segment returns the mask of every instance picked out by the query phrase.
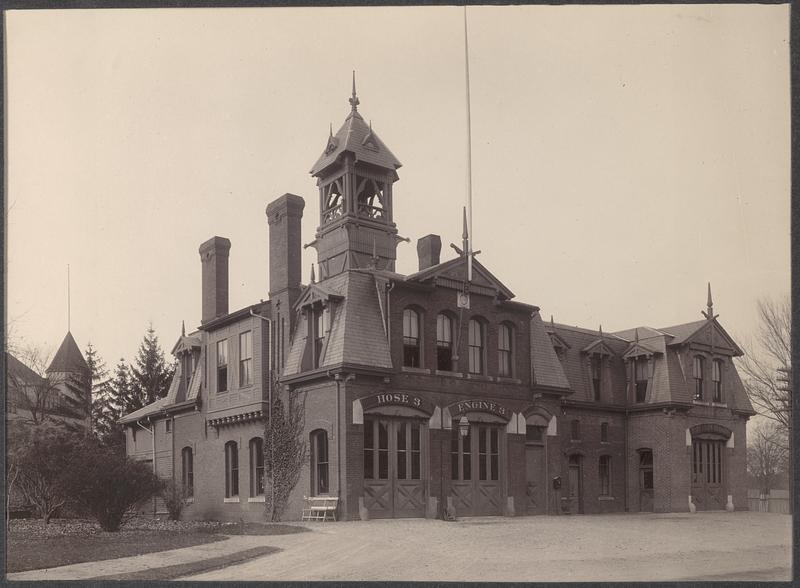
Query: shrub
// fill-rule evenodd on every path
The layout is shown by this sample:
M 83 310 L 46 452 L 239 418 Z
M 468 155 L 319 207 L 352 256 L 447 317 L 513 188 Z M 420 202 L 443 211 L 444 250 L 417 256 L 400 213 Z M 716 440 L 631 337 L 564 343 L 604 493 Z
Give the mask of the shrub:
M 97 520 L 104 531 L 116 531 L 130 518 L 135 515 L 134 506 L 159 494 L 164 484 L 157 478 L 148 465 L 119 454 L 113 447 L 103 446 L 96 442 L 91 442 L 71 469 L 70 484 L 70 492 L 75 501 Z
M 188 495 L 182 484 L 176 483 L 173 479 L 165 483 L 161 493 L 163 500 L 168 511 L 170 520 L 178 521 L 184 508 L 188 503 Z
M 35 513 L 47 524 L 54 515 L 67 505 L 71 497 L 70 473 L 74 462 L 80 455 L 84 437 L 56 428 L 41 425 L 22 430 L 12 431 L 10 438 L 8 489 L 9 496 L 15 493 L 22 496 L 24 502 L 32 506 Z

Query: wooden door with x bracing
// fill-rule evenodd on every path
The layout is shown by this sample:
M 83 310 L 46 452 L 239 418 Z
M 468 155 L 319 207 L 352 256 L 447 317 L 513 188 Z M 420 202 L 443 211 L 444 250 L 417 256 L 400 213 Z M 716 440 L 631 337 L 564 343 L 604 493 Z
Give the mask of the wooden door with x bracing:
M 365 417 L 364 424 L 364 490 L 365 504 L 371 518 L 424 517 L 425 496 L 423 468 L 425 462 L 424 425 L 421 420 L 416 419 L 381 417 Z

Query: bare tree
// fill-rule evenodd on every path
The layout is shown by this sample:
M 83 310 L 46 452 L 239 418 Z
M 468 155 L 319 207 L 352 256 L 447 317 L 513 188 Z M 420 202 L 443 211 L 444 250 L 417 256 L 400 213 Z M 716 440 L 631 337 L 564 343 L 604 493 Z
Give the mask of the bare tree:
M 739 362 L 741 370 L 744 375 L 744 384 L 751 401 L 759 413 L 777 424 L 784 444 L 784 449 L 788 449 L 789 432 L 791 428 L 791 385 L 787 382 L 791 380 L 791 305 L 788 296 L 778 301 L 766 299 L 759 301 L 758 306 L 760 324 L 752 343 L 746 346 L 745 355 Z
M 46 371 L 50 361 L 49 356 L 36 347 L 17 348 L 18 358 L 8 354 L 7 381 L 7 389 L 9 393 L 10 407 L 16 418 L 34 426 L 38 426 L 55 421 L 64 421 L 59 416 L 79 420 L 84 418 L 83 408 L 79 403 L 61 392 L 61 384 L 79 391 L 81 387 L 80 381 L 70 381 L 71 375 L 67 375 L 68 381 L 61 382 L 49 377 Z
M 775 422 L 767 421 L 762 423 L 750 434 L 747 451 L 747 467 L 749 474 L 758 481 L 761 493 L 767 495 L 775 485 L 779 477 L 787 472 L 789 456 L 786 439 L 784 439 L 780 428 Z

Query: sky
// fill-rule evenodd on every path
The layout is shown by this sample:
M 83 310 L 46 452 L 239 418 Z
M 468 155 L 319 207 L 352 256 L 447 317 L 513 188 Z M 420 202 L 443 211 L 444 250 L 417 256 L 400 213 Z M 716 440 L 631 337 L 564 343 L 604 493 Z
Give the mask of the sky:
M 167 353 L 179 335 L 182 320 L 191 331 L 200 322 L 200 243 L 215 235 L 230 238 L 230 310 L 267 299 L 268 261 L 266 204 L 288 191 L 306 198 L 302 242 L 312 241 L 319 214 L 317 187 L 308 171 L 348 112 L 352 70 L 356 70 L 360 112 L 403 164 L 393 193 L 399 233 L 413 241 L 398 245 L 398 272 L 416 271 L 416 240 L 429 233 L 442 235 L 444 261 L 456 254 L 447 244 L 459 244 L 468 177 L 463 9 L 456 7 L 311 8 L 7 11 L 7 316 L 13 341 L 54 352 L 68 329 L 67 265 L 70 269 L 70 328 L 81 349 L 91 342 L 110 367 L 121 358 L 131 361 L 150 322 Z M 473 236 L 479 259 L 524 302 L 539 306 L 545 319 L 612 332 L 635 326 L 661 327 L 700 319 L 710 281 L 720 321 L 733 336 L 744 340 L 756 329 L 758 298 L 788 296 L 790 175 L 789 15 L 788 5 L 518 6 L 468 8 L 472 142 Z M 311 247 L 303 252 L 304 276 L 316 260 Z

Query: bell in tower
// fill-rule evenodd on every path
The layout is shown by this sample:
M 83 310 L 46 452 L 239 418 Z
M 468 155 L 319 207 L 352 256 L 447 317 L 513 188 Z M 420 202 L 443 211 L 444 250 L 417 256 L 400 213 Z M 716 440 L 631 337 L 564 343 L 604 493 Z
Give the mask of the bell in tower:
M 354 74 L 352 94 L 350 99 L 351 111 L 336 134 L 331 129 L 325 150 L 309 172 L 316 178 L 320 196 L 320 222 L 312 246 L 316 247 L 321 280 L 350 269 L 373 268 L 394 271 L 397 243 L 403 239 L 398 236 L 392 213 L 392 185 L 399 179 L 396 170 L 402 165 L 364 120 L 358 111 L 359 101 L 356 91 Z

